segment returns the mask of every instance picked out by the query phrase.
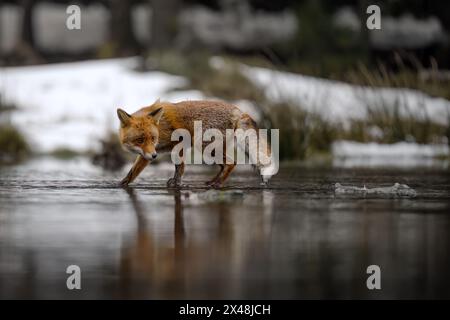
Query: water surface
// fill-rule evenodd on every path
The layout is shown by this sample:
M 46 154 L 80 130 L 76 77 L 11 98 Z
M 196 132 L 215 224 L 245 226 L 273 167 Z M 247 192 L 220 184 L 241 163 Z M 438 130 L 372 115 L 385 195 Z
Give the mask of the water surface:
M 0 298 L 71 298 L 128 298 L 151 299 L 182 298 L 278 299 L 321 298 L 450 298 L 450 209 L 450 177 L 447 170 L 371 170 L 312 168 L 297 166 L 283 167 L 267 189 L 261 187 L 257 176 L 250 171 L 240 170 L 233 174 L 224 191 L 208 191 L 202 184 L 215 174 L 209 168 L 188 166 L 185 182 L 190 186 L 177 190 L 165 189 L 165 181 L 173 174 L 171 166 L 164 164 L 148 168 L 143 176 L 130 189 L 117 188 L 117 181 L 126 173 L 109 173 L 92 166 L 83 158 L 68 161 L 40 158 L 15 167 L 0 167 Z M 374 187 L 390 186 L 397 182 L 406 184 L 416 190 L 417 198 L 346 196 L 335 196 L 333 187 L 336 182 L 346 185 Z M 82 289 L 70 291 L 66 286 L 66 267 L 77 264 L 82 270 Z M 371 291 L 366 288 L 366 267 L 373 264 L 380 265 L 382 290 Z

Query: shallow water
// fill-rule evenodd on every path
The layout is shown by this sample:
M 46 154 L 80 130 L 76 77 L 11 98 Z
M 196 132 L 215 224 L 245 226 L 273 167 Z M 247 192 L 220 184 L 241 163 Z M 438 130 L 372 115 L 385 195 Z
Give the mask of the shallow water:
M 394 298 L 450 298 L 450 176 L 448 171 L 420 170 L 408 171 L 283 167 L 267 188 L 261 187 L 257 176 L 250 171 L 241 170 L 233 174 L 224 191 L 208 191 L 202 184 L 215 173 L 209 168 L 188 166 L 185 182 L 190 186 L 177 190 L 167 190 L 164 183 L 172 174 L 171 166 L 163 164 L 149 168 L 133 187 L 126 189 L 118 188 L 116 183 L 126 171 L 114 174 L 103 172 L 82 158 L 69 161 L 41 158 L 19 166 L 0 168 L 0 298 L 160 298 Z M 417 192 L 416 198 L 405 198 L 386 195 L 334 195 L 335 182 L 348 185 L 371 188 L 392 186 L 395 182 L 406 184 Z M 381 267 L 381 290 L 368 290 L 366 286 L 366 268 L 373 263 Z M 66 285 L 66 267 L 77 264 L 81 269 L 81 290 L 67 290 Z

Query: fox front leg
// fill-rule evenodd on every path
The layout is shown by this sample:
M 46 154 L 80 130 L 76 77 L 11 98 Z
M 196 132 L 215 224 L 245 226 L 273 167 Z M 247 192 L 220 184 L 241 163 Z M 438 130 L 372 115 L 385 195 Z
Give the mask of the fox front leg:
M 136 178 L 143 170 L 147 165 L 150 162 L 140 155 L 138 155 L 132 167 L 125 178 L 119 183 L 123 187 L 127 187 L 129 183 L 133 182 Z
M 181 183 L 181 179 L 183 174 L 184 174 L 184 169 L 185 165 L 183 161 L 182 163 L 175 165 L 175 172 L 174 177 L 169 179 L 167 182 L 167 187 L 179 187 Z

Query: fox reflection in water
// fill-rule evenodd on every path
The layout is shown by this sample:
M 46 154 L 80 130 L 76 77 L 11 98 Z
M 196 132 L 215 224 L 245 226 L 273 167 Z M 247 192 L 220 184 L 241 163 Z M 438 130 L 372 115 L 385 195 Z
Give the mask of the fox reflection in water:
M 133 188 L 126 188 L 135 214 L 137 225 L 135 236 L 124 243 L 121 253 L 120 270 L 120 294 L 127 297 L 186 298 L 204 298 L 233 296 L 240 287 L 239 281 L 235 273 L 239 273 L 245 262 L 245 250 L 249 250 L 247 242 L 240 238 L 243 234 L 236 234 L 237 229 L 233 227 L 234 214 L 230 209 L 230 203 L 214 203 L 209 213 L 218 219 L 215 225 L 208 226 L 212 233 L 205 239 L 198 241 L 189 232 L 194 230 L 186 230 L 183 201 L 189 202 L 188 194 L 177 190 L 173 191 L 174 203 L 173 242 L 159 241 L 149 220 L 146 216 L 152 209 L 145 207 Z M 267 212 L 263 213 L 259 222 L 252 220 L 252 230 L 246 235 L 251 237 L 250 242 L 261 241 L 270 224 Z M 272 197 L 266 193 L 266 201 Z M 271 206 L 266 207 L 269 211 Z
M 410 174 L 408 179 L 399 179 L 403 172 L 393 177 L 393 172 L 331 172 L 299 171 L 305 173 L 299 177 L 285 170 L 269 189 L 242 189 L 247 176 L 236 176 L 240 186 L 221 191 L 198 188 L 176 191 L 145 183 L 128 190 L 76 179 L 56 183 L 51 176 L 39 181 L 27 171 L 0 180 L 0 298 L 44 299 L 49 298 L 89 299 L 110 298 L 178 298 L 279 299 L 308 298 L 450 298 L 450 254 L 449 177 L 438 172 Z M 417 190 L 418 197 L 405 199 L 335 196 L 331 181 L 342 181 L 343 185 L 353 185 L 365 180 L 376 181 L 370 186 L 392 186 L 392 180 L 407 184 Z M 81 290 L 68 290 L 66 270 L 71 264 L 81 267 Z M 366 270 L 371 264 L 381 267 L 381 290 L 368 290 Z M 194 186 L 207 176 L 200 174 L 191 177 Z

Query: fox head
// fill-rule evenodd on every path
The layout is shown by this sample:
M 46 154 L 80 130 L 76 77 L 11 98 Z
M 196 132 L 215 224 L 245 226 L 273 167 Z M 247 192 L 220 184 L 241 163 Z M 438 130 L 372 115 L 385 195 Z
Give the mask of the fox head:
M 117 109 L 117 114 L 120 121 L 119 138 L 124 149 L 130 152 L 138 154 L 150 161 L 157 157 L 156 147 L 159 140 L 159 122 L 163 113 L 162 107 L 152 111 L 147 114 L 140 115 L 131 115 L 121 109 Z

